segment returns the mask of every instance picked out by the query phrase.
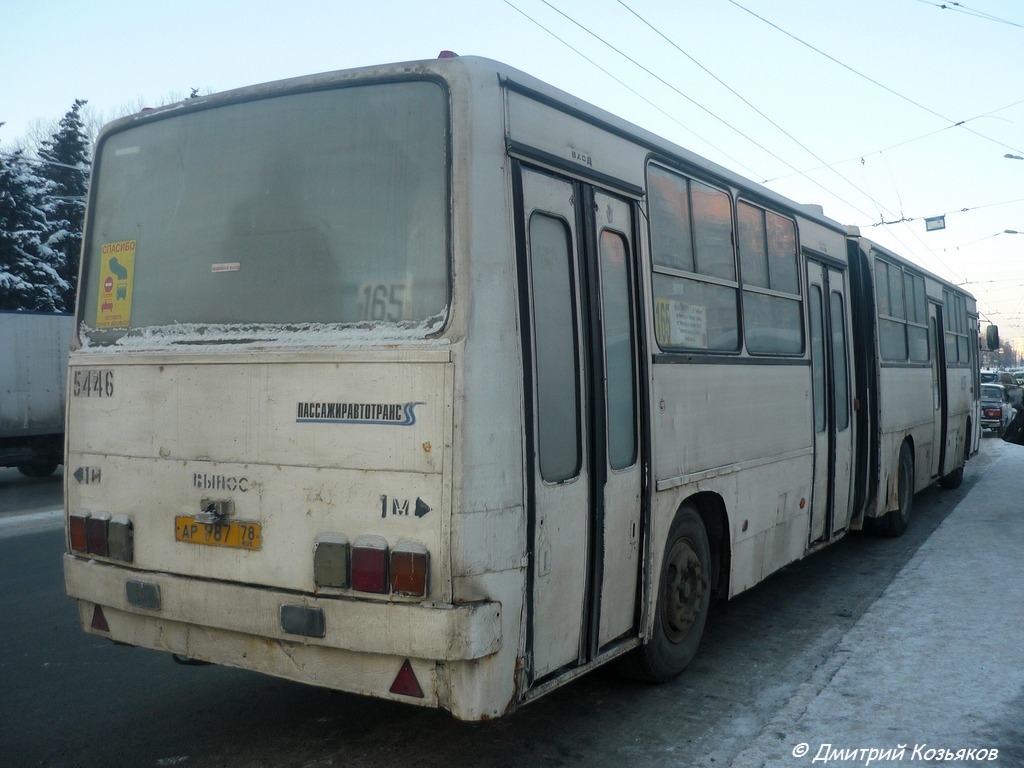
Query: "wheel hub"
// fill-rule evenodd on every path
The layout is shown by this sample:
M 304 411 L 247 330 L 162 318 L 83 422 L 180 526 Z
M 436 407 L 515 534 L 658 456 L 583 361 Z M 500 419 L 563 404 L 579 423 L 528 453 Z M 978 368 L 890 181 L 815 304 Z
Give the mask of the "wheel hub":
M 694 622 L 698 618 L 707 584 L 698 556 L 690 542 L 685 539 L 679 539 L 673 544 L 667 563 L 663 586 L 664 608 L 662 619 L 666 634 L 672 642 L 679 642 L 685 638 Z

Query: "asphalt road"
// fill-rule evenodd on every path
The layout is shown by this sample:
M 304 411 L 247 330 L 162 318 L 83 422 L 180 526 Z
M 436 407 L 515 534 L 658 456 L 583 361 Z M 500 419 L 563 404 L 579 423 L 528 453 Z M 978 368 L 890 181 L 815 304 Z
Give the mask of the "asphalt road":
M 916 496 L 912 528 L 898 540 L 856 534 L 790 567 L 712 613 L 700 652 L 688 671 L 673 683 L 655 687 L 623 681 L 610 671 L 598 670 L 497 722 L 461 723 L 444 713 L 299 685 L 237 670 L 174 665 L 167 654 L 112 644 L 79 631 L 72 601 L 65 597 L 60 563 L 65 541 L 57 522 L 44 522 L 40 531 L 10 533 L 9 519 L 52 509 L 54 491 L 59 504 L 60 478 L 36 482 L 0 474 L 0 634 L 0 765 L 61 767 L 279 767 L 507 766 L 728 766 L 835 648 L 837 643 L 965 494 L 1002 443 L 986 437 L 982 454 L 969 463 L 962 488 L 952 492 L 932 488 Z
M 63 467 L 59 467 L 53 476 L 45 478 L 26 478 L 16 468 L 0 468 L 0 518 L 28 512 L 36 513 L 45 510 L 61 507 L 63 502 Z

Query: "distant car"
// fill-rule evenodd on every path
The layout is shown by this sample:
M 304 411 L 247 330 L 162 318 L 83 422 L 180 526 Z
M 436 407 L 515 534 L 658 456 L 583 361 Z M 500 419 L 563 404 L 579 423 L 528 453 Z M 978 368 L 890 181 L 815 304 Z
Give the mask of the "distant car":
M 982 416 L 981 423 L 983 429 L 992 430 L 1001 436 L 1006 427 L 1014 417 L 1015 411 L 1005 387 L 1000 384 L 982 384 L 981 391 L 981 408 Z

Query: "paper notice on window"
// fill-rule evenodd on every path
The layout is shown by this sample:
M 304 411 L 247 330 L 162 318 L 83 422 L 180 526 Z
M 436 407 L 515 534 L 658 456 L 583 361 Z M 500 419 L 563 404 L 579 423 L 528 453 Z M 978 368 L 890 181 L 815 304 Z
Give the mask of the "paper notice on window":
M 670 301 L 670 337 L 672 346 L 706 349 L 708 345 L 706 306 L 689 304 L 676 301 Z
M 96 328 L 112 328 L 129 327 L 130 324 L 136 243 L 135 239 L 102 244 L 99 277 Z

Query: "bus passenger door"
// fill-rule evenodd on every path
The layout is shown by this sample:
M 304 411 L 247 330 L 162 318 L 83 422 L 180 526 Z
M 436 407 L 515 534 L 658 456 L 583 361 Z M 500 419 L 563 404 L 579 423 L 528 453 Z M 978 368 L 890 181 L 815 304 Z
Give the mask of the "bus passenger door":
M 590 661 L 607 643 L 636 630 L 642 474 L 638 411 L 638 379 L 632 207 L 626 202 L 581 183 L 524 168 L 518 173 L 520 293 L 526 393 L 527 494 L 530 558 L 528 598 L 528 685 L 538 684 L 560 670 Z
M 850 314 L 845 272 L 809 259 L 807 263 L 808 281 L 808 302 L 812 371 L 812 387 L 814 438 L 814 478 L 812 495 L 809 544 L 826 541 L 849 525 L 855 424 L 852 418 L 852 391 L 850 349 Z
M 971 428 L 966 438 L 969 456 L 975 455 L 980 449 L 981 428 L 980 393 L 980 377 L 979 350 L 977 345 L 972 343 L 968 345 L 971 376 L 970 381 L 970 414 Z M 970 314 L 968 318 L 968 338 L 973 340 L 979 338 L 978 318 Z
M 948 405 L 948 401 L 943 322 L 941 305 L 929 301 L 929 331 L 932 350 L 931 361 L 932 375 L 933 417 L 933 441 L 932 462 L 929 468 L 931 478 L 944 474 Z
M 591 655 L 632 630 L 636 624 L 637 590 L 640 565 L 640 543 L 642 479 L 639 421 L 639 364 L 634 259 L 632 210 L 626 202 L 608 195 L 595 192 L 592 206 L 588 206 L 594 217 L 587 228 L 594 234 L 598 294 L 594 301 L 599 309 L 594 312 L 596 369 L 602 369 L 596 389 L 603 389 L 603 403 L 594 419 L 603 421 L 604 438 L 595 454 L 599 459 L 598 479 L 603 479 L 602 538 L 594 544 L 601 555 L 601 570 L 595 575 L 593 603 L 599 617 L 595 647 L 591 648 Z

